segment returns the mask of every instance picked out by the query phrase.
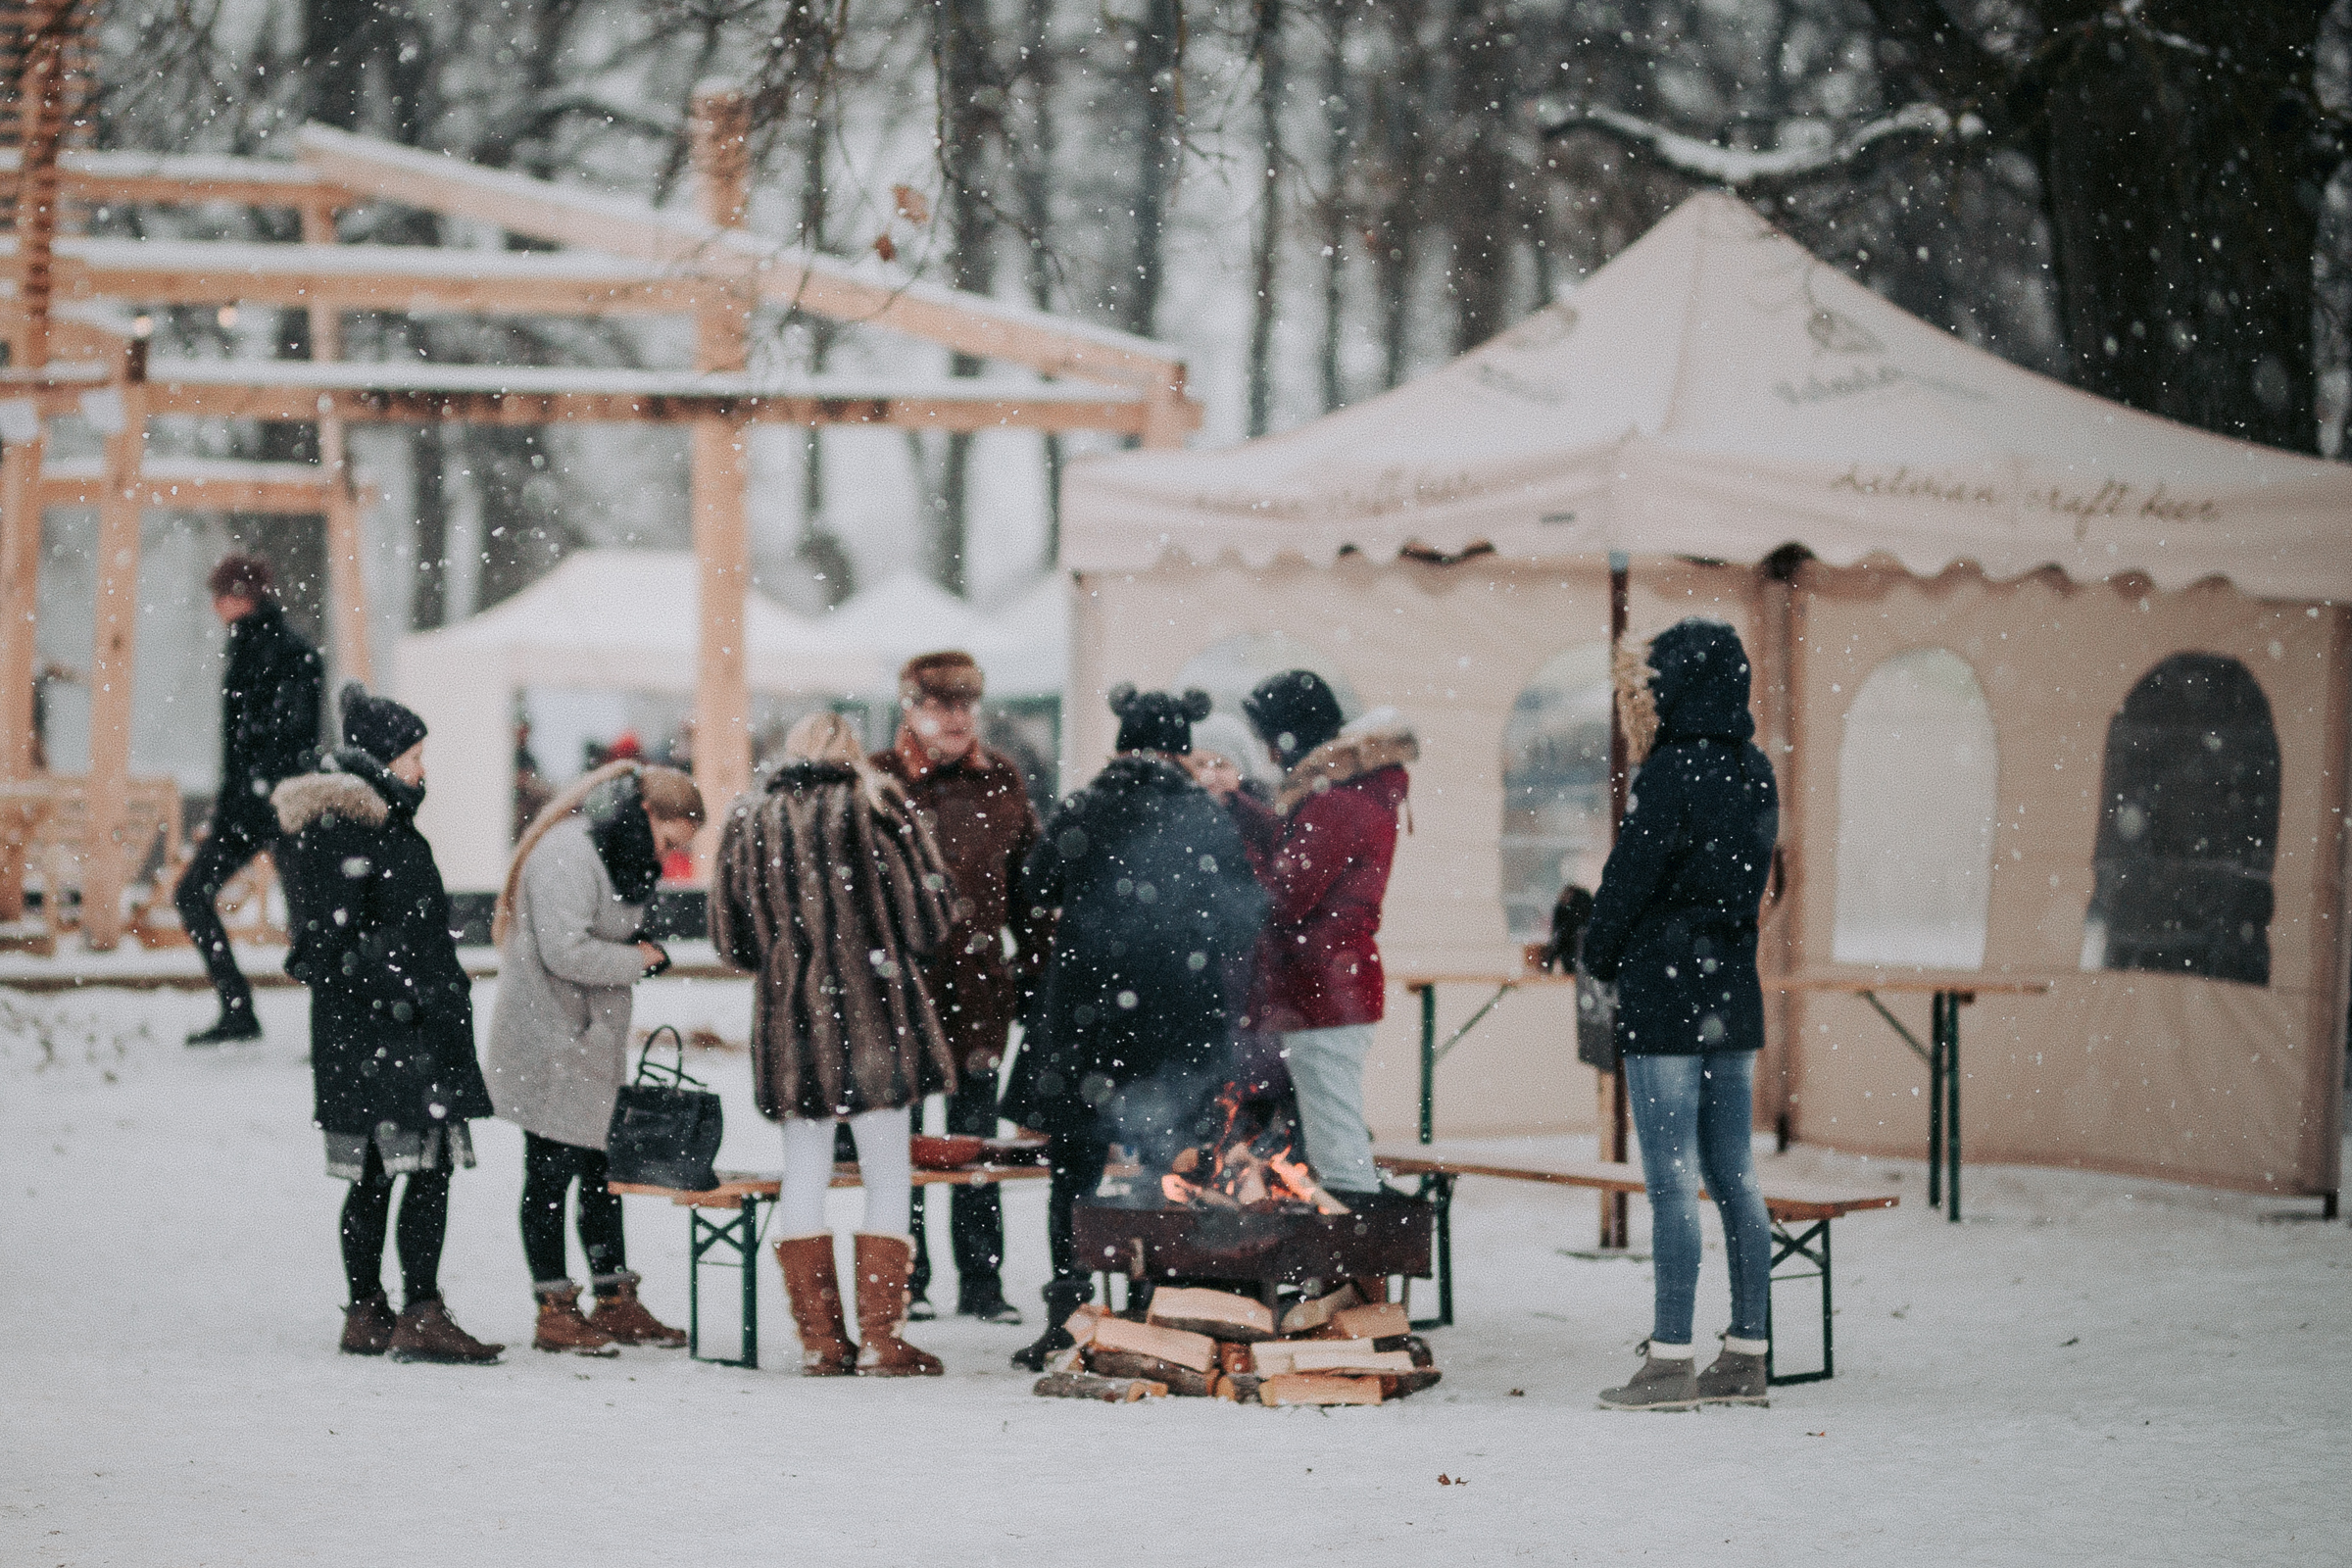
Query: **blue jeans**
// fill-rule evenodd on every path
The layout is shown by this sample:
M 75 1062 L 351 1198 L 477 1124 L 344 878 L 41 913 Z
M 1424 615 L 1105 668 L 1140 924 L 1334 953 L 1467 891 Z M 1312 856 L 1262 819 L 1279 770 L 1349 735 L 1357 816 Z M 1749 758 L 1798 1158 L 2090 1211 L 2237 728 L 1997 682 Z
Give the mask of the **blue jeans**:
M 1721 1216 L 1732 1284 L 1732 1337 L 1753 1340 L 1768 1338 L 1770 1224 L 1749 1152 L 1754 1051 L 1686 1055 L 1631 1054 L 1624 1058 L 1631 1116 L 1637 1130 L 1651 1212 L 1655 1288 L 1654 1341 L 1662 1345 L 1690 1345 L 1701 1242 L 1698 1200 L 1702 1180 Z

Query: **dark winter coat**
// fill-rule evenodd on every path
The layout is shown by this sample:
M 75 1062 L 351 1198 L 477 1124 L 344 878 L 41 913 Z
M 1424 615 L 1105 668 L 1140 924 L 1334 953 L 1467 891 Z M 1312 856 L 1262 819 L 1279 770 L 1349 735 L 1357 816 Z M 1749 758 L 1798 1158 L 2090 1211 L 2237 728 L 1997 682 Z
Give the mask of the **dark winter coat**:
M 316 1121 L 328 1132 L 364 1136 L 386 1122 L 415 1133 L 493 1113 L 474 1050 L 470 981 L 460 963 L 450 927 L 448 900 L 429 846 L 413 821 L 424 791 L 397 780 L 368 753 L 343 747 L 322 770 L 280 782 L 271 799 L 284 838 L 275 851 L 294 934 L 286 971 L 310 988 Z
M 215 815 L 223 823 L 265 840 L 276 834 L 270 794 L 278 783 L 317 766 L 324 673 L 319 654 L 290 626 L 279 605 L 267 600 L 228 628 L 221 710 L 222 766 Z
M 1229 802 L 1250 849 L 1252 867 L 1272 897 L 1269 917 L 1259 946 L 1251 1026 L 1283 1033 L 1377 1022 L 1385 1013 L 1385 975 L 1377 941 L 1408 781 L 1404 765 L 1419 756 L 1411 731 L 1392 725 L 1335 738 L 1314 750 L 1291 770 L 1271 809 L 1239 792 Z
M 1035 909 L 1060 911 L 1054 950 L 1006 1093 L 1003 1114 L 1023 1127 L 1058 1134 L 1091 1130 L 1119 1089 L 1167 1067 L 1201 1067 L 1219 1060 L 1234 1033 L 1226 994 L 1228 969 L 1258 939 L 1267 901 L 1249 870 L 1246 848 L 1232 819 L 1186 772 L 1154 755 L 1115 757 L 1094 781 L 1065 800 L 1052 814 L 1024 868 L 1020 897 Z
M 880 807 L 874 804 L 856 770 L 839 764 L 801 762 L 777 770 L 762 790 L 736 801 L 721 831 L 709 906 L 710 939 L 724 959 L 756 974 L 753 1037 L 754 1076 L 759 1109 L 770 1119 L 834 1117 L 898 1107 L 956 1086 L 956 1065 L 921 968 L 950 933 L 952 886 L 938 848 L 894 784 Z
M 961 1072 L 993 1073 L 1000 1062 L 1024 995 L 1041 977 L 1052 932 L 1052 918 L 1015 906 L 1014 887 L 1041 828 L 1019 770 L 1008 759 L 980 745 L 956 762 L 934 764 L 911 733 L 903 730 L 895 748 L 874 754 L 870 761 L 901 784 L 935 839 L 954 881 L 953 930 L 924 967 L 927 981 Z M 1016 951 L 1007 960 L 1003 935 L 1009 927 Z
M 1749 664 L 1736 633 L 1719 623 L 1688 619 L 1656 637 L 1649 656 L 1658 725 L 1654 743 L 1634 783 L 1633 800 L 1605 867 L 1584 940 L 1583 956 L 1592 976 L 1618 985 L 1617 1040 L 1624 1054 L 1690 1054 L 1761 1048 L 1765 1017 L 1756 961 L 1759 904 L 1768 882 L 1778 828 L 1777 787 L 1771 763 L 1751 742 Z

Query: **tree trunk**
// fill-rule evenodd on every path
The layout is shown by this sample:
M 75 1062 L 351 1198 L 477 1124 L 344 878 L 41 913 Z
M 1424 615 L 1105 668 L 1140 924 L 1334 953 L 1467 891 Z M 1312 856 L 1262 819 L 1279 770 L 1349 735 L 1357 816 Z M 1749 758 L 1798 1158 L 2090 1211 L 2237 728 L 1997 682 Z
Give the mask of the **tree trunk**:
M 1283 220 L 1281 177 L 1286 156 L 1282 131 L 1283 104 L 1287 95 L 1286 61 L 1282 36 L 1284 21 L 1283 0 L 1257 0 L 1253 48 L 1258 68 L 1257 109 L 1260 128 L 1260 168 L 1257 172 L 1258 220 L 1252 268 L 1253 299 L 1248 353 L 1248 434 L 1253 437 L 1268 433 L 1272 415 L 1272 354 L 1275 323 L 1278 316 L 1279 261 Z
M 1164 277 L 1164 226 L 1178 165 L 1183 109 L 1183 13 L 1181 0 L 1146 0 L 1144 18 L 1136 41 L 1135 77 L 1140 105 L 1138 127 L 1139 172 L 1131 266 L 1126 282 L 1123 326 L 1138 335 L 1154 336 Z
M 1450 71 L 1450 129 L 1465 140 L 1462 150 L 1446 173 L 1441 198 L 1446 213 L 1449 255 L 1449 287 L 1454 303 L 1453 352 L 1467 353 L 1506 324 L 1510 253 L 1501 229 L 1511 216 L 1510 165 L 1496 138 L 1502 122 L 1496 106 L 1511 98 L 1509 52 L 1499 40 L 1511 24 L 1492 0 L 1455 0 L 1447 60 Z
M 1027 243 L 1026 281 L 1031 304 L 1041 311 L 1053 308 L 1053 258 L 1046 245 L 1054 230 L 1053 184 L 1056 130 L 1054 97 L 1059 83 L 1053 32 L 1053 0 L 1027 0 L 1023 19 L 1029 107 L 1027 148 L 1016 153 L 1008 136 L 1008 154 L 1015 164 Z M 1063 446 L 1059 433 L 1048 433 L 1042 442 L 1047 503 L 1047 534 L 1043 553 L 1045 568 L 1052 570 L 1058 561 Z
M 1326 159 L 1322 219 L 1322 328 L 1318 366 L 1322 406 L 1325 413 L 1337 411 L 1345 402 L 1342 368 L 1342 350 L 1345 328 L 1345 283 L 1349 209 L 1348 174 L 1353 150 L 1348 106 L 1349 85 L 1346 48 L 1347 7 L 1336 0 L 1327 7 L 1328 43 L 1323 62 L 1323 96 Z

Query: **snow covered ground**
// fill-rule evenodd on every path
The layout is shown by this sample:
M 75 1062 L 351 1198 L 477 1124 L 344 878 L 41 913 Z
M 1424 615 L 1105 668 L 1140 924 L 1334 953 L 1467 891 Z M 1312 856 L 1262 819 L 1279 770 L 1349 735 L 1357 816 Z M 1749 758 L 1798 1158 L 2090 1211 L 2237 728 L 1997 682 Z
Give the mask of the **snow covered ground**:
M 477 1124 L 483 1166 L 458 1179 L 444 1286 L 461 1323 L 518 1347 L 490 1370 L 406 1366 L 335 1355 L 342 1291 L 333 1233 L 343 1186 L 324 1177 L 310 1114 L 301 994 L 265 993 L 266 1045 L 200 1054 L 177 1044 L 211 1003 L 182 993 L 90 992 L 64 999 L 0 993 L 0 1561 L 35 1565 L 536 1563 L 1178 1564 L 1591 1562 L 2317 1564 L 2352 1561 L 2352 1229 L 2276 1217 L 2314 1206 L 2042 1170 L 1972 1169 L 1969 1223 L 1953 1228 L 1925 1209 L 1921 1170 L 1798 1151 L 1789 1165 L 1819 1176 L 1900 1180 L 1906 1206 L 1838 1223 L 1838 1378 L 1777 1392 L 1771 1409 L 1622 1416 L 1592 1407 L 1646 1328 L 1647 1267 L 1563 1255 L 1592 1239 L 1591 1196 L 1466 1182 L 1458 1209 L 1459 1325 L 1432 1337 L 1447 1379 L 1432 1393 L 1376 1410 L 1271 1410 L 1177 1399 L 1127 1408 L 1033 1398 L 1004 1357 L 1031 1332 L 949 1321 L 911 1336 L 949 1363 L 941 1382 L 804 1381 L 791 1375 L 790 1329 L 773 1278 L 762 1280 L 766 1368 L 753 1373 L 639 1350 L 610 1363 L 534 1354 L 514 1216 L 520 1136 L 500 1122 Z M 683 1218 L 668 1207 L 631 1200 L 631 1243 L 656 1311 L 684 1317 Z M 657 982 L 645 1016 L 743 1033 L 743 985 Z M 773 1166 L 772 1133 L 749 1108 L 743 1056 L 703 1055 L 730 1092 L 727 1164 Z M 1009 1193 L 1010 1289 L 1032 1316 L 1044 1266 L 1042 1191 Z M 1701 1291 L 1701 1336 L 1722 1327 L 1720 1258 Z

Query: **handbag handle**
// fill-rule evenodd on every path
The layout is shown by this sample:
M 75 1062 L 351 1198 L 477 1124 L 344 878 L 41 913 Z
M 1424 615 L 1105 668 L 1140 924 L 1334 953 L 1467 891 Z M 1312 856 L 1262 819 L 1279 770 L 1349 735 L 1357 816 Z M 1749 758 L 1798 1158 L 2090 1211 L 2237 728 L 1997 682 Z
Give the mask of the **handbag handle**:
M 666 1084 L 708 1090 L 708 1085 L 683 1071 L 683 1041 L 675 1026 L 664 1024 L 650 1031 L 641 1049 L 636 1075 L 632 1081 L 637 1084 Z M 668 1034 L 676 1053 L 675 1062 L 664 1065 L 652 1060 L 651 1054 L 660 1038 Z

